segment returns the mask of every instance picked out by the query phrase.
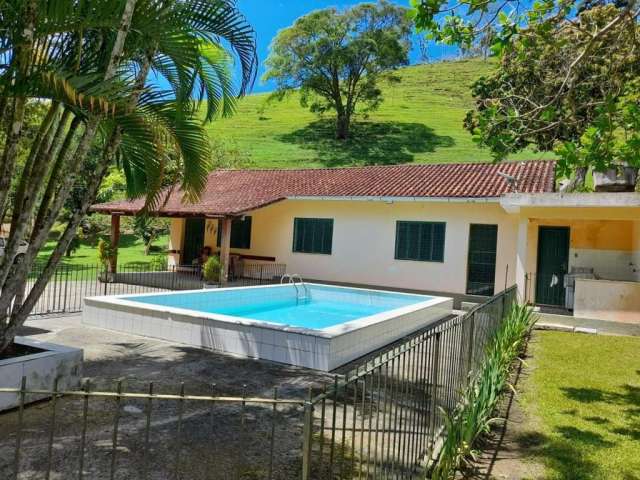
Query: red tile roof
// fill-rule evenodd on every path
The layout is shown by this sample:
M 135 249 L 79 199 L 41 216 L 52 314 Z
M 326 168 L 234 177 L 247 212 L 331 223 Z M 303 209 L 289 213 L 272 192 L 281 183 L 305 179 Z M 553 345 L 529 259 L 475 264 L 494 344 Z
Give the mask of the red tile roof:
M 292 197 L 402 197 L 447 198 L 487 198 L 498 197 L 513 191 L 505 178 L 497 173 L 503 173 L 517 178 L 517 191 L 521 193 L 553 192 L 555 161 L 541 161 L 486 163 L 432 164 L 288 170 L 218 170 L 210 173 L 206 187 L 197 203 L 183 203 L 180 189 L 175 189 L 153 214 L 171 216 L 208 215 L 238 215 Z M 142 208 L 144 199 L 128 201 L 119 201 L 93 205 L 92 212 L 133 214 Z

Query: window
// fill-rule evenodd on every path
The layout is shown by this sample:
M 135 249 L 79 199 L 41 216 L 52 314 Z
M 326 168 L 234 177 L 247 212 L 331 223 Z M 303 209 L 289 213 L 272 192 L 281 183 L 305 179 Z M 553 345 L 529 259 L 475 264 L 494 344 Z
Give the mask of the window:
M 305 218 L 294 218 L 293 248 L 293 252 L 325 254 L 331 254 L 332 250 L 333 219 Z
M 241 218 L 233 218 L 231 225 L 230 248 L 249 249 L 251 242 L 251 232 L 252 216 L 246 216 Z M 219 226 L 217 237 L 217 246 L 220 247 L 221 241 L 222 230 Z
M 496 265 L 497 239 L 498 229 L 498 225 L 478 224 L 470 224 L 468 259 L 467 288 L 466 293 L 476 295 L 485 295 L 489 296 L 494 294 Z
M 396 225 L 396 235 L 395 258 L 399 260 L 410 260 L 440 262 L 444 262 L 445 222 L 437 222 L 398 221 Z

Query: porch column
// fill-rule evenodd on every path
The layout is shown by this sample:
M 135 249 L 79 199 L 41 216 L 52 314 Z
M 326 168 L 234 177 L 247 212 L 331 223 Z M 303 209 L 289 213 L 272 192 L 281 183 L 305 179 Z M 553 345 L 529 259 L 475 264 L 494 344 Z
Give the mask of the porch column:
M 120 233 L 120 215 L 112 214 L 111 217 L 111 226 L 110 241 L 112 249 L 112 253 L 110 261 L 110 266 L 112 274 L 117 272 L 117 264 L 118 248 Z
M 112 273 L 116 273 L 118 266 L 118 244 L 120 241 L 120 215 L 111 214 L 111 258 L 109 261 L 109 265 Z
M 520 218 L 518 225 L 516 260 L 515 278 L 519 296 L 523 302 L 527 300 L 526 283 L 527 266 L 528 246 L 528 218 Z
M 221 219 L 219 223 L 221 231 L 220 259 L 221 265 L 221 276 L 220 281 L 223 286 L 228 282 L 229 267 L 230 242 L 231 234 L 231 229 L 232 217 L 226 216 Z

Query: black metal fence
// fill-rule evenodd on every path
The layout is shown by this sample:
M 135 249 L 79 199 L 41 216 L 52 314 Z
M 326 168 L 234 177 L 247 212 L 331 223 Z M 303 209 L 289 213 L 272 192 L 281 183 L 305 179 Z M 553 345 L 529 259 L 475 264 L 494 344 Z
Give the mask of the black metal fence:
M 516 288 L 512 287 L 465 314 L 433 324 L 402 342 L 382 352 L 340 378 L 336 377 L 334 384 L 307 405 L 307 418 L 314 418 L 312 423 L 306 422 L 303 475 L 304 479 L 365 478 L 412 478 L 422 472 L 426 460 L 436 454 L 444 425 L 445 412 L 451 412 L 460 400 L 460 396 L 471 375 L 481 363 L 486 346 L 500 323 L 505 313 L 516 300 Z
M 286 479 L 423 478 L 429 459 L 436 456 L 443 435 L 445 414 L 455 408 L 470 377 L 482 362 L 486 346 L 510 307 L 516 300 L 516 288 L 512 287 L 497 295 L 467 313 L 434 323 L 340 372 L 320 391 L 309 391 L 308 398 L 281 398 L 275 389 L 271 398 L 240 395 L 224 396 L 213 386 L 209 392 L 186 392 L 183 384 L 174 394 L 158 393 L 151 383 L 145 393 L 124 392 L 120 383 L 114 391 L 94 391 L 87 385 L 81 391 L 30 390 L 24 379 L 21 389 L 0 388 L 0 394 L 18 395 L 19 407 L 16 411 L 0 416 L 3 434 L 0 438 L 0 478 L 49 478 L 52 471 L 61 478 L 123 479 L 180 478 Z M 52 396 L 47 408 L 25 408 L 29 395 Z
M 82 311 L 83 299 L 89 296 L 131 294 L 175 290 L 189 290 L 202 288 L 204 284 L 201 268 L 197 266 L 154 266 L 150 264 L 130 264 L 118 265 L 117 272 L 107 272 L 104 267 L 98 264 L 75 265 L 71 264 L 63 264 L 58 267 L 32 311 L 32 315 L 59 313 L 69 313 Z M 234 287 L 277 283 L 286 270 L 286 265 L 273 263 L 244 263 L 236 272 L 232 272 L 227 286 Z M 37 265 L 30 274 L 26 286 L 28 292 L 42 272 L 43 266 Z

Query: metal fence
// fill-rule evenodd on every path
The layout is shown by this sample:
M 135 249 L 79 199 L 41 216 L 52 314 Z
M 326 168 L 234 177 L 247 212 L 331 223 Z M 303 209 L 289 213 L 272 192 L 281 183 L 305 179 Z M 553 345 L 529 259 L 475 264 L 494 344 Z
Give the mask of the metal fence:
M 271 398 L 251 397 L 244 392 L 239 395 L 220 395 L 215 385 L 211 385 L 209 392 L 188 393 L 183 384 L 172 394 L 149 383 L 147 392 L 125 392 L 121 381 L 113 391 L 94 391 L 87 382 L 79 391 L 31 390 L 23 379 L 21 389 L 0 389 L 0 393 L 19 395 L 18 410 L 0 415 L 2 434 L 0 438 L 0 478 L 17 480 L 50 478 L 99 480 L 106 479 L 237 479 L 268 478 L 289 479 L 299 477 L 300 463 L 297 455 L 291 456 L 291 450 L 300 451 L 304 399 L 280 398 L 276 389 Z M 48 402 L 25 407 L 30 397 L 40 398 L 44 395 L 52 398 Z
M 3 434 L 0 438 L 0 478 L 50 478 L 53 471 L 58 478 L 187 479 L 239 479 L 276 478 L 281 479 L 424 478 L 427 460 L 436 455 L 444 429 L 445 414 L 455 408 L 470 377 L 481 364 L 487 344 L 509 308 L 516 300 L 516 287 L 511 287 L 465 314 L 437 322 L 354 364 L 343 368 L 321 391 L 309 390 L 307 398 L 281 398 L 275 389 L 271 398 L 248 395 L 245 389 L 239 395 L 221 396 L 213 384 L 208 392 L 186 392 L 184 384 L 174 394 L 158 393 L 151 383 L 145 393 L 124 392 L 120 382 L 114 391 L 93 391 L 87 383 L 81 391 L 30 390 L 24 379 L 21 389 L 0 388 L 0 394 L 16 395 L 20 405 L 16 411 L 0 416 Z M 25 408 L 25 401 L 32 395 L 53 397 L 46 406 Z
M 451 412 L 459 402 L 461 394 L 471 375 L 481 363 L 486 346 L 508 309 L 516 300 L 516 288 L 512 287 L 465 314 L 435 323 L 395 346 L 379 353 L 375 357 L 352 370 L 307 405 L 306 421 L 303 474 L 303 479 L 366 478 L 414 478 L 424 468 L 426 459 L 435 454 L 444 426 L 444 412 Z
M 202 288 L 204 283 L 201 268 L 197 266 L 183 266 L 155 267 L 149 264 L 129 264 L 119 265 L 115 273 L 107 272 L 100 264 L 70 265 L 63 264 L 58 267 L 32 311 L 32 315 L 77 312 L 82 311 L 84 298 L 90 296 L 146 293 L 155 291 L 188 290 Z M 227 286 L 246 286 L 276 283 L 285 272 L 287 267 L 283 264 L 267 263 L 245 263 L 231 275 Z M 43 266 L 38 264 L 30 273 L 26 287 L 28 293 L 42 272 Z

